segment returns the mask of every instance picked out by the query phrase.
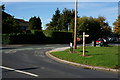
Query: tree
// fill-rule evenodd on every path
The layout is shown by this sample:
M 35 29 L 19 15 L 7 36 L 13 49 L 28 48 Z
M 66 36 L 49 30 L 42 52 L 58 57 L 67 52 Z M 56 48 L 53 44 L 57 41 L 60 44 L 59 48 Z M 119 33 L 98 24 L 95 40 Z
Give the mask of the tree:
M 103 17 L 93 18 L 94 17 L 89 17 L 83 16 L 85 17 L 78 18 L 77 23 L 77 33 L 79 38 L 79 35 L 82 35 L 82 32 L 85 32 L 91 36 L 89 37 L 93 40 L 95 40 L 100 37 L 104 37 L 109 35 L 111 31 L 111 29 L 108 24 L 108 23 L 104 21 L 107 20 Z
M 42 26 L 41 28 L 42 23 L 40 18 L 35 16 L 33 18 L 32 16 L 29 20 L 29 29 L 32 30 L 30 29 L 38 30 L 42 30 Z
M 2 5 L 2 32 L 3 34 L 16 33 L 20 31 L 20 27 L 18 22 L 16 22 L 18 21 L 14 19 L 14 17 L 4 11 L 5 9 L 4 5 Z
M 0 10 L 1 8 L 3 12 L 5 9 L 5 5 L 4 4 L 0 6 Z
M 2 33 L 16 33 L 20 32 L 20 26 L 17 21 L 18 20 L 16 20 L 12 17 L 7 17 L 7 18 L 2 20 Z
M 111 32 L 111 29 L 107 21 L 106 23 L 105 20 L 106 20 L 105 17 L 99 16 L 97 19 L 97 20 L 100 24 L 101 30 L 101 37 L 109 36 Z
M 74 10 L 70 10 L 65 8 L 63 11 L 61 17 L 62 15 L 61 19 L 62 17 L 61 21 L 62 19 L 62 30 L 66 31 L 69 31 L 70 30 L 71 26 L 70 28 L 70 23 L 74 20 L 75 12 Z M 69 29 L 69 30 L 68 30 L 68 29 Z
M 56 9 L 58 10 L 56 10 L 54 15 L 53 16 L 52 21 L 49 23 L 45 25 L 49 27 L 47 27 L 48 30 L 59 31 L 70 31 L 68 29 L 70 28 L 70 24 L 71 22 L 74 18 L 75 11 L 73 10 L 69 10 L 65 8 L 62 12 L 61 14 L 58 8 Z
M 114 33 L 118 34 L 119 36 L 120 34 L 120 16 L 119 14 L 118 19 L 115 19 L 117 20 L 113 23 L 114 27 Z
M 49 23 L 45 25 L 49 27 L 47 29 L 49 30 L 58 31 L 61 25 L 60 22 L 61 24 L 60 19 L 60 10 L 57 8 L 55 12 L 55 14 L 53 14 L 52 21 Z
M 89 34 L 91 39 L 94 40 L 98 38 L 100 34 L 100 25 L 98 21 L 94 18 L 93 17 L 89 17 L 83 16 L 85 17 L 78 18 L 77 29 L 78 38 L 80 34 L 81 36 L 82 34 L 82 32 L 86 32 L 86 34 Z

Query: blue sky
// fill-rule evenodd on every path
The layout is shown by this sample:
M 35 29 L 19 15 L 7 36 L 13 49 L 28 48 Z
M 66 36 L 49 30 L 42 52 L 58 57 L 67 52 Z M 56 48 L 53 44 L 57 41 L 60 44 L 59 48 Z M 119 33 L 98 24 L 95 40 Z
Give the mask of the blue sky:
M 35 16 L 39 16 L 40 17 L 42 21 L 42 26 L 44 30 L 46 28 L 45 24 L 49 23 L 51 19 L 53 14 L 54 14 L 56 9 L 59 8 L 60 12 L 61 10 L 61 13 L 64 8 L 70 9 L 74 9 L 74 2 L 4 2 L 1 4 L 5 4 L 6 9 L 5 11 L 10 14 L 14 16 L 16 18 L 18 18 L 23 19 L 28 21 L 31 17 Z M 79 2 L 78 7 L 78 15 L 82 17 L 83 16 L 89 16 L 87 17 L 91 16 L 97 18 L 95 17 L 101 16 L 105 17 L 107 22 L 108 22 L 111 27 L 113 23 L 117 18 L 118 14 L 118 2 Z

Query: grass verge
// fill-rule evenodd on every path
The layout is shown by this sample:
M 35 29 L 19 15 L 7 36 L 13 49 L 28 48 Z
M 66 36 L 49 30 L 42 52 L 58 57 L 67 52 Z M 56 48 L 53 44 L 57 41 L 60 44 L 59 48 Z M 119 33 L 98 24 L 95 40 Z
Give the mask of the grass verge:
M 118 55 L 119 55 L 118 50 L 119 46 L 102 47 L 92 47 L 88 46 L 87 48 L 86 46 L 86 53 L 84 54 L 89 55 L 84 57 L 79 55 L 82 55 L 82 47 L 78 47 L 80 48 L 74 50 L 74 52 L 78 52 L 76 53 L 70 53 L 70 49 L 68 49 L 64 51 L 52 52 L 51 54 L 61 59 L 67 60 L 69 61 L 78 63 L 83 64 L 95 66 L 98 66 L 107 68 L 111 68 L 116 69 L 120 68 L 120 65 L 118 63 L 118 58 L 119 60 Z

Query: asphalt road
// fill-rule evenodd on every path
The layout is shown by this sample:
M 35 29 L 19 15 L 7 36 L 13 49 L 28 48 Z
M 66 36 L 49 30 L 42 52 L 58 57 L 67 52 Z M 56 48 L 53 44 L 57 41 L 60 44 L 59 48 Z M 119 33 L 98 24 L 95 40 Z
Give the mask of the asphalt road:
M 3 47 L 2 52 L 2 66 L 0 66 L 1 69 L 2 67 L 2 77 L 5 78 L 118 78 L 118 74 L 112 72 L 100 71 L 88 69 L 85 69 L 81 67 L 77 67 L 66 64 L 60 63 L 53 60 L 49 58 L 45 55 L 45 52 L 52 49 L 60 47 L 66 47 L 70 45 L 60 44 L 46 44 L 44 45 L 10 45 Z

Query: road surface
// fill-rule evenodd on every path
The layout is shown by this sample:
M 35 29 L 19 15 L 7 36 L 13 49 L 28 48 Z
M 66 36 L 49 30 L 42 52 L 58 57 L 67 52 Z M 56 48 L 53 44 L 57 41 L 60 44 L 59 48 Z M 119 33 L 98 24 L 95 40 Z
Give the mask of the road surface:
M 5 78 L 118 78 L 118 74 L 117 73 L 102 71 L 93 70 L 89 69 L 85 69 L 81 67 L 77 67 L 66 64 L 60 63 L 53 60 L 49 58 L 45 55 L 45 52 L 51 50 L 55 48 L 62 47 L 66 47 L 70 45 L 62 44 L 45 44 L 43 45 L 10 45 L 3 47 L 2 52 L 2 66 L 0 66 L 1 69 L 2 67 L 2 77 Z

